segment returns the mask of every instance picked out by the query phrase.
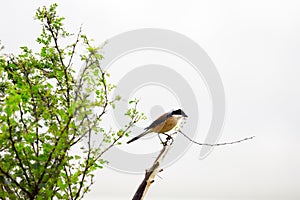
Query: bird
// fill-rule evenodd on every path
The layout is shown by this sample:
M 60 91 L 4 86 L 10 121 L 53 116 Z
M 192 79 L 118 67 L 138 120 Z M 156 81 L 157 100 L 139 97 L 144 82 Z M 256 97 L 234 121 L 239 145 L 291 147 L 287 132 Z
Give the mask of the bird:
M 183 110 L 179 109 L 178 109 L 166 113 L 157 118 L 156 120 L 152 122 L 149 126 L 144 129 L 145 130 L 144 132 L 128 141 L 127 144 L 128 144 L 148 134 L 153 132 L 160 133 L 164 133 L 169 131 L 175 127 L 180 119 L 183 118 L 188 117 L 184 112 Z

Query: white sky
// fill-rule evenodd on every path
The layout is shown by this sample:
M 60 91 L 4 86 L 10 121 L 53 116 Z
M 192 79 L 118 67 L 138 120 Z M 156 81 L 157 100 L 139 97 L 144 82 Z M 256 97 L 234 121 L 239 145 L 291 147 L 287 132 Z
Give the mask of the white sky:
M 95 39 L 95 43 L 101 43 L 113 36 L 123 32 L 141 28 L 160 28 L 169 29 L 183 34 L 195 41 L 206 51 L 216 65 L 224 84 L 227 101 L 226 121 L 221 141 L 229 141 L 253 135 L 257 136 L 255 140 L 236 145 L 216 148 L 210 156 L 203 160 L 198 160 L 199 147 L 193 145 L 182 158 L 160 174 L 163 179 L 158 179 L 151 187 L 147 199 L 280 199 L 285 200 L 300 199 L 300 174 L 299 119 L 300 107 L 300 66 L 300 1 L 284 0 L 254 0 L 250 1 L 232 0 L 223 1 L 219 0 L 191 0 L 181 1 L 177 0 L 125 1 L 108 0 L 102 1 L 89 0 L 85 1 L 56 1 L 59 5 L 59 13 L 67 18 L 66 25 L 74 31 L 83 23 L 85 33 Z M 2 2 L 0 14 L 0 39 L 5 46 L 7 52 L 16 52 L 18 47 L 22 45 L 31 45 L 39 31 L 38 23 L 33 21 L 33 16 L 36 8 L 41 5 L 48 5 L 50 1 L 21 1 L 12 0 Z M 107 168 L 99 172 L 91 193 L 85 197 L 86 200 L 99 199 L 130 199 L 143 178 L 143 175 L 132 175 L 121 173 Z

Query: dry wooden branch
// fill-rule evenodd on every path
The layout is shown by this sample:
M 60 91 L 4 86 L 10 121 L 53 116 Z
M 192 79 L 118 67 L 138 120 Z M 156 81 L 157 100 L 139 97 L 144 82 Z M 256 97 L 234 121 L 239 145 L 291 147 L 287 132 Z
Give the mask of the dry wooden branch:
M 138 188 L 132 200 L 143 200 L 145 197 L 148 190 L 150 186 L 154 181 L 154 179 L 158 172 L 163 171 L 160 167 L 161 164 L 172 145 L 174 140 L 171 136 L 167 135 L 166 141 L 161 143 L 163 143 L 163 148 L 151 167 L 147 170 L 146 171 L 145 176 L 142 182 Z M 217 146 L 234 144 L 253 139 L 255 136 L 250 137 L 235 141 L 232 142 L 220 143 L 213 144 L 201 143 L 195 141 L 190 138 L 180 130 L 176 131 L 180 133 L 184 136 L 190 141 L 194 143 L 199 145 L 210 146 Z
M 143 200 L 150 186 L 154 181 L 154 179 L 158 172 L 162 171 L 162 169 L 160 169 L 160 166 L 173 143 L 173 138 L 169 136 L 163 144 L 163 147 L 158 156 L 151 167 L 147 170 L 146 169 L 145 177 L 140 185 L 137 190 L 132 200 Z
M 202 146 L 210 146 L 212 147 L 217 146 L 221 146 L 234 144 L 243 142 L 244 141 L 253 139 L 256 136 L 247 137 L 240 140 L 233 141 L 231 142 L 217 143 L 213 144 L 203 143 L 197 142 L 193 140 L 180 130 L 177 131 L 180 133 L 190 141 L 195 144 Z

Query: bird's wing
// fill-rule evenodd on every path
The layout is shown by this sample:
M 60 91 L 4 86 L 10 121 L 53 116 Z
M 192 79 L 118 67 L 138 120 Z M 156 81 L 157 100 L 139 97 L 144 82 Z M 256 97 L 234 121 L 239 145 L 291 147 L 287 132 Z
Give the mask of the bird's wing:
M 144 129 L 147 130 L 148 130 L 155 127 L 160 124 L 165 122 L 167 118 L 171 116 L 172 113 L 170 112 L 168 113 L 166 113 L 157 118 L 156 120 L 152 122 L 149 126 Z

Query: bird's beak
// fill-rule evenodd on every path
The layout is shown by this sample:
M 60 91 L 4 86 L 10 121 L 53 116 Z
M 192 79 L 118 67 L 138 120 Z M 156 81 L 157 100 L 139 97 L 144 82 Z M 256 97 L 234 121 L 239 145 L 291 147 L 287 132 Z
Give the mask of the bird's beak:
M 185 114 L 183 114 L 183 117 L 189 117 Z

